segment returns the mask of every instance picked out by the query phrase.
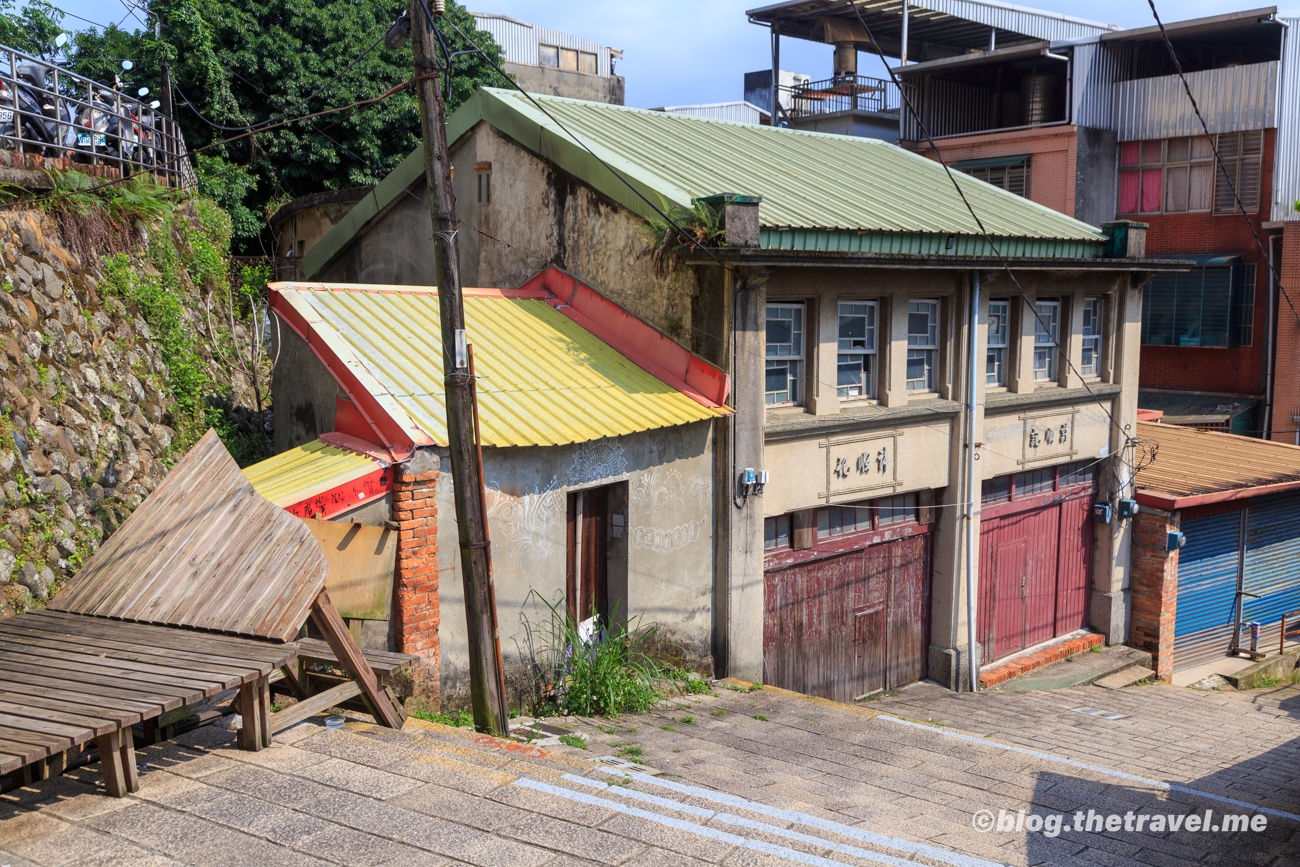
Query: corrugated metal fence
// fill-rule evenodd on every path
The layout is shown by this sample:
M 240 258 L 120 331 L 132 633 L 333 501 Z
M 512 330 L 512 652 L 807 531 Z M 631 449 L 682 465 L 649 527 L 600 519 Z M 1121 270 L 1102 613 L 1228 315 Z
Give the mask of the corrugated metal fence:
M 1279 94 L 1277 149 L 1274 176 L 1273 220 L 1300 220 L 1300 215 L 1293 204 L 1300 199 L 1300 18 L 1285 18 L 1280 20 L 1288 25 L 1283 38 L 1282 79 Z
M 1211 133 L 1264 129 L 1276 126 L 1278 65 L 1277 61 L 1189 72 L 1185 78 Z M 1119 82 L 1114 85 L 1114 126 L 1121 142 L 1202 134 L 1202 129 L 1178 75 L 1170 75 Z
M 537 26 L 498 15 L 474 14 L 477 29 L 490 33 L 501 48 L 507 61 L 527 65 L 539 65 L 538 44 L 544 44 L 596 54 L 597 58 L 597 73 L 605 77 L 611 74 L 611 53 L 608 47 L 548 28 Z

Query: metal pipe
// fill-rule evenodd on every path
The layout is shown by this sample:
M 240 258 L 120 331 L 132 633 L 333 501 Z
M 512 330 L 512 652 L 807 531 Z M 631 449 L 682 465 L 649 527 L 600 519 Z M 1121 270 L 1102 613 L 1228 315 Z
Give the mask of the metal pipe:
M 974 550 L 977 523 L 979 519 L 975 482 L 976 452 L 976 411 L 978 372 L 978 344 L 980 297 L 980 272 L 974 269 L 972 279 L 971 324 L 969 338 L 969 374 L 967 408 L 967 485 L 966 546 L 968 653 L 968 666 L 970 670 L 970 687 L 972 692 L 978 691 L 978 667 L 976 663 L 976 608 L 977 574 L 974 557 Z
M 771 49 L 772 66 L 771 73 L 771 104 L 770 125 L 774 127 L 779 126 L 778 116 L 779 110 L 779 74 L 780 52 L 780 36 L 778 26 L 774 23 L 771 27 L 771 38 L 772 42 Z
M 902 5 L 901 57 L 901 66 L 906 66 L 908 61 L 909 12 L 908 7 L 908 0 L 903 0 Z
M 1277 243 L 1277 236 L 1270 236 L 1268 248 L 1269 278 L 1268 283 L 1265 356 L 1266 368 L 1264 388 L 1265 402 L 1263 431 L 1265 439 L 1272 440 L 1274 359 L 1275 322 L 1274 318 L 1277 293 L 1275 252 Z

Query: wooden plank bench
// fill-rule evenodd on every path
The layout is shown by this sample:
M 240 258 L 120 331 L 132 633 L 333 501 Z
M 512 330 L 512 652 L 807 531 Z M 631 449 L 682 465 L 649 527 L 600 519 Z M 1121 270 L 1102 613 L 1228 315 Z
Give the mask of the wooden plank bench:
M 294 664 L 297 645 L 199 633 L 172 627 L 118 621 L 44 609 L 0 621 L 0 670 L 6 674 L 0 684 L 0 774 L 10 773 L 93 740 L 98 745 L 106 790 L 117 797 L 138 788 L 131 726 L 230 688 L 239 688 L 245 723 L 240 733 L 240 745 L 253 750 L 270 744 L 268 677 L 280 666 Z

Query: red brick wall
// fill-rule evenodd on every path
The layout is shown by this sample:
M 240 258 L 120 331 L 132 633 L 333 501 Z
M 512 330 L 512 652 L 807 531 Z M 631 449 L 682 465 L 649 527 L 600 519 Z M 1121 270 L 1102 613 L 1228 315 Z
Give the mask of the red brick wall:
M 415 696 L 437 707 L 440 696 L 439 675 L 440 650 L 439 633 L 440 618 L 437 549 L 437 509 L 436 498 L 439 470 L 413 472 L 403 465 L 395 476 L 393 494 L 393 519 L 399 526 L 399 535 L 393 606 L 394 634 L 399 652 L 416 654 L 419 658 L 414 666 Z
M 966 160 L 1030 154 L 1029 199 L 1069 216 L 1074 216 L 1077 152 L 1077 135 L 1073 126 L 1062 126 L 1046 130 L 1030 129 L 946 139 L 939 144 L 945 160 L 950 163 Z M 920 152 L 933 159 L 936 155 L 926 145 Z
M 1128 645 L 1151 653 L 1157 676 L 1166 682 L 1171 678 L 1173 669 L 1173 648 L 1177 586 L 1178 552 L 1166 552 L 1167 532 L 1179 529 L 1179 515 L 1143 507 L 1134 520 L 1134 539 L 1131 558 L 1131 604 Z
M 1300 426 L 1293 418 L 1300 417 L 1300 321 L 1288 305 L 1287 300 L 1279 294 L 1278 304 L 1277 343 L 1273 409 L 1272 438 L 1294 444 L 1298 437 L 1295 432 Z M 1300 221 L 1287 221 L 1284 225 L 1280 267 L 1282 286 L 1291 302 L 1300 311 Z
M 1253 339 L 1251 346 L 1224 348 L 1142 346 L 1139 379 L 1141 387 L 1177 389 L 1244 394 L 1263 394 L 1267 316 L 1268 267 L 1266 254 L 1260 250 L 1246 221 L 1239 215 L 1181 214 L 1177 215 L 1142 215 L 1129 217 L 1149 224 L 1146 244 L 1147 256 L 1154 258 L 1162 254 L 1242 254 L 1245 262 L 1256 263 L 1256 282 Z M 1261 177 L 1260 210 L 1250 218 L 1267 250 L 1267 234 L 1261 224 L 1270 219 L 1273 173 L 1275 130 L 1266 130 Z

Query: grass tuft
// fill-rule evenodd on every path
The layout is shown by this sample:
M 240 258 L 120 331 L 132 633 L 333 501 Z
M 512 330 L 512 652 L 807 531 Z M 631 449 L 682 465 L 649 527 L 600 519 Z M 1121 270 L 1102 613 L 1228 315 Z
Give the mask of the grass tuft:
M 565 734 L 558 737 L 559 742 L 570 747 L 583 750 L 587 750 L 588 746 L 585 740 L 576 734 Z

